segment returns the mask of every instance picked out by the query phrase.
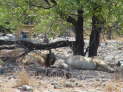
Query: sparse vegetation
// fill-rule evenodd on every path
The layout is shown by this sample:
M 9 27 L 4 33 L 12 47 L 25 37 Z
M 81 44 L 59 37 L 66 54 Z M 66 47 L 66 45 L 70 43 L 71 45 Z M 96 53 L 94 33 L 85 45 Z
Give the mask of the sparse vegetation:
M 31 77 L 26 71 L 26 70 L 23 69 L 23 70 L 17 73 L 17 77 L 16 86 L 18 87 L 19 86 L 26 85 L 30 85 Z
M 123 0 L 4 0 L 0 0 L 0 92 L 19 92 L 23 91 L 30 92 L 30 90 L 34 92 L 55 92 L 59 91 L 66 92 L 80 92 L 85 90 L 88 91 L 96 91 L 100 90 L 106 92 L 123 92 L 123 68 L 122 70 L 123 62 L 123 25 Z M 92 68 L 88 68 L 91 62 L 98 57 L 103 59 L 101 66 L 99 62 L 99 67 L 93 62 Z M 74 55 L 79 56 L 78 61 L 76 58 L 75 60 L 70 58 L 70 65 L 65 64 L 70 56 L 74 57 Z M 86 60 L 80 59 L 81 55 L 83 59 L 86 55 L 87 56 L 92 58 Z M 103 71 L 96 71 L 102 68 L 107 70 Z M 109 70 L 115 73 L 108 73 L 108 69 Z M 49 54 L 42 51 L 49 51 Z M 101 39 L 107 39 L 104 41 L 100 41 Z M 60 48 L 64 46 L 66 48 Z M 88 70 L 82 70 L 86 68 Z M 121 62 L 119 65 L 119 60 Z M 80 61 L 80 64 L 77 62 Z M 98 63 L 98 59 L 96 63 Z M 87 65 L 87 61 L 89 61 Z
M 123 90 L 123 85 L 122 81 L 120 81 L 114 80 L 116 81 L 111 81 L 106 84 L 105 88 L 105 92 L 122 92 Z

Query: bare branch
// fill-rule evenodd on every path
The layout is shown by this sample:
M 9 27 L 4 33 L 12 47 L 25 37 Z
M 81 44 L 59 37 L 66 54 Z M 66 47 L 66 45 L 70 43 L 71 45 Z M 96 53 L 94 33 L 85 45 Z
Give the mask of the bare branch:
M 2 45 L 1 47 L 0 45 L 0 50 L 7 49 L 15 49 L 16 47 L 16 45 Z
M 35 50 L 43 50 L 41 49 L 47 50 L 61 47 L 68 47 L 73 45 L 74 43 L 74 41 L 69 41 L 67 40 L 61 41 L 50 43 L 41 43 L 43 44 L 38 43 L 34 43 L 30 41 L 14 41 L 16 42 L 12 41 L 0 40 L 1 45 L 10 45 L 14 44 L 19 46 L 20 47 L 30 51 Z M 9 48 L 14 48 L 14 46 L 12 47 L 6 47 L 5 48 L 11 49 Z M 8 42 L 10 43 L 12 44 L 8 44 Z M 1 48 L 5 49 L 3 48 L 5 47 L 2 47 Z
M 0 45 L 10 45 L 15 44 L 16 41 L 10 41 L 4 40 L 0 40 Z

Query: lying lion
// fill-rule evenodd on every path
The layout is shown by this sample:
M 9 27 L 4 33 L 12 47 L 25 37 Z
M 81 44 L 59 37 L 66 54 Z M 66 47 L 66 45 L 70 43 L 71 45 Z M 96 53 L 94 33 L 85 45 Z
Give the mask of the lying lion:
M 42 66 L 49 67 L 55 63 L 56 59 L 55 54 L 54 56 L 54 52 L 53 54 L 50 50 L 49 53 L 38 53 L 32 52 L 28 54 L 28 55 L 24 57 L 22 61 L 24 64 L 35 63 L 36 63 Z
M 91 58 L 78 55 L 74 55 L 76 56 L 71 56 L 64 59 L 64 60 L 65 61 L 58 66 L 66 69 L 80 69 L 89 70 L 87 69 L 92 70 L 100 70 L 110 72 L 114 72 L 115 70 L 107 64 L 107 63 L 100 59 L 94 58 L 93 59 Z

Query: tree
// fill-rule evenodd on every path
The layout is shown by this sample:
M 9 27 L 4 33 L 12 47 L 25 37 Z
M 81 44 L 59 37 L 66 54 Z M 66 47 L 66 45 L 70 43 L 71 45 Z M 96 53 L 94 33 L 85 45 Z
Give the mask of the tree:
M 110 39 L 111 37 L 111 36 L 113 29 L 114 24 L 118 22 L 117 21 L 118 17 L 120 17 L 118 14 L 117 16 L 118 12 L 114 12 L 118 9 L 116 5 L 118 5 L 120 8 L 121 10 L 121 5 L 120 5 L 122 1 L 116 1 L 112 0 L 106 1 L 108 0 L 103 0 L 97 1 L 99 0 L 92 0 L 94 1 L 88 0 L 90 1 L 89 4 L 92 9 L 91 11 L 92 13 L 92 31 L 90 36 L 89 49 L 89 57 L 97 56 L 97 51 L 99 46 L 100 40 L 100 33 L 101 33 L 103 29 L 106 29 L 103 27 L 108 27 L 108 31 L 109 29 L 108 34 Z M 109 24 L 112 24 L 112 26 L 109 26 Z
M 75 55 L 83 55 L 84 57 L 84 40 L 83 33 L 84 35 L 83 30 L 83 10 L 79 10 L 78 8 L 77 13 L 78 13 L 77 20 L 76 20 L 70 16 L 67 18 L 67 22 L 69 22 L 73 24 L 75 28 L 74 32 L 75 34 L 76 41 L 73 48 L 73 51 Z
M 55 11 L 59 16 L 61 18 L 69 23 L 71 23 L 74 27 L 75 38 L 76 40 L 75 44 L 74 44 L 72 49 L 73 49 L 74 56 L 75 55 L 83 55 L 84 57 L 84 35 L 83 37 L 84 33 L 83 26 L 84 21 L 84 17 L 83 15 L 84 13 L 82 5 L 82 1 L 78 0 L 68 0 L 62 1 L 64 0 L 59 0 L 56 7 Z
M 70 25 L 74 26 L 74 30 L 76 42 L 75 42 L 73 47 L 73 51 L 75 55 L 83 55 L 83 56 L 87 53 L 85 52 L 84 51 L 84 31 L 83 27 L 85 27 L 84 23 L 91 18 L 92 18 L 92 33 L 91 31 L 89 46 L 87 51 L 89 51 L 89 56 L 91 56 L 92 57 L 97 55 L 97 52 L 100 41 L 100 34 L 102 29 L 106 29 L 108 27 L 110 28 L 110 32 L 108 33 L 111 33 L 111 29 L 112 25 L 116 23 L 117 24 L 121 27 L 122 21 L 119 22 L 120 18 L 121 20 L 122 18 L 121 14 L 123 13 L 120 9 L 122 9 L 123 7 L 122 5 L 123 1 L 121 0 L 118 1 L 114 0 L 57 0 L 59 1 L 53 0 L 20 0 L 11 0 L 11 2 L 8 0 L 5 1 L 3 5 L 7 4 L 6 5 L 6 8 L 9 9 L 10 15 L 11 13 L 13 17 L 14 15 L 14 20 L 16 19 L 17 22 L 21 23 L 25 24 L 23 23 L 29 24 L 27 23 L 32 23 L 33 18 L 32 16 L 30 20 L 30 17 L 27 15 L 31 15 L 35 14 L 36 15 L 36 19 L 34 18 L 35 23 L 36 21 L 37 26 L 36 28 L 40 31 L 42 30 L 46 32 L 46 30 L 48 30 L 47 33 L 49 33 L 51 29 L 49 31 L 49 27 L 51 27 L 56 30 L 60 30 L 63 28 L 65 28 L 65 25 Z M 118 11 L 115 10 L 119 9 L 118 10 Z
M 101 14 L 103 6 L 98 4 L 99 3 L 93 2 L 91 2 L 93 10 L 92 11 L 92 31 L 90 36 L 89 49 L 89 54 L 88 52 L 89 56 L 88 54 L 89 57 L 97 56 L 97 51 L 99 46 L 100 40 L 100 34 L 102 30 L 102 28 L 104 25 L 104 19 Z

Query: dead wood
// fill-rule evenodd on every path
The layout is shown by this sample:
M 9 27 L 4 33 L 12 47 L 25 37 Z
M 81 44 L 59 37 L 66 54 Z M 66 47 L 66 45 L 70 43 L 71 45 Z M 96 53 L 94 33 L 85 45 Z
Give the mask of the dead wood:
M 15 49 L 16 47 L 16 45 L 2 45 L 1 47 L 0 45 L 0 50 L 7 49 L 7 50 L 11 49 Z
M 34 43 L 30 41 L 22 40 L 14 41 L 0 40 L 1 49 L 8 49 L 6 48 L 11 49 L 15 48 L 13 47 L 15 46 L 5 46 L 5 47 L 1 45 L 15 45 L 20 47 L 23 48 L 30 50 L 46 50 L 58 48 L 63 47 L 71 47 L 74 43 L 74 41 L 69 41 L 67 40 L 54 42 L 52 43 Z
M 18 58 L 22 58 L 22 60 L 24 56 L 25 56 L 30 52 L 34 50 L 47 50 L 63 47 L 69 47 L 73 46 L 74 42 L 75 41 L 69 41 L 67 40 L 54 42 L 52 43 L 35 43 L 31 41 L 23 40 L 14 41 L 0 40 L 0 50 L 13 50 L 13 54 L 15 50 L 16 51 L 15 49 L 20 48 L 24 49 L 22 54 L 18 54 L 21 52 L 17 52 L 19 53 L 13 56 L 13 57 L 17 59 Z M 6 56 L 8 54 L 4 55 L 4 59 L 5 58 L 9 58 Z M 12 59 L 12 54 L 10 54 L 9 55 Z M 3 56 L 1 57 L 2 59 L 3 57 Z

